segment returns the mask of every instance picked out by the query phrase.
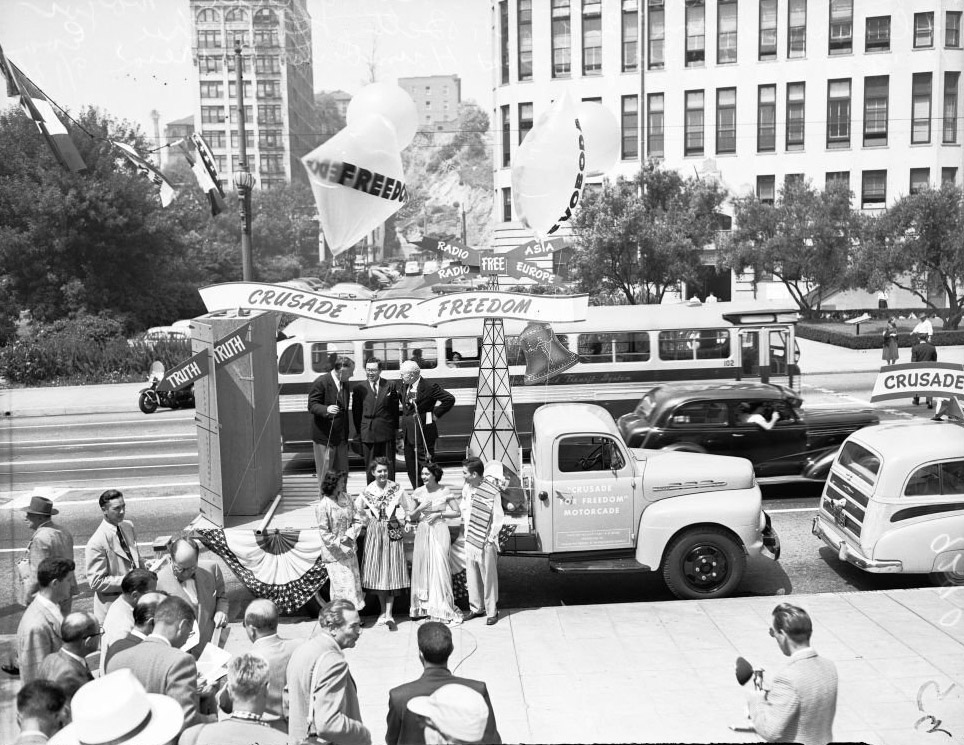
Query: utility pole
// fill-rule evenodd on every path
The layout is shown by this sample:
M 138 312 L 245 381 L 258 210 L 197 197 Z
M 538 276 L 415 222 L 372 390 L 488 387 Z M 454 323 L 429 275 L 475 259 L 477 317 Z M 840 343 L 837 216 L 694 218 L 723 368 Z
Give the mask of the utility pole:
M 239 210 L 242 223 L 241 249 L 242 255 L 242 280 L 253 281 L 253 268 L 251 234 L 251 193 L 254 181 L 248 166 L 246 142 L 246 129 L 243 84 L 243 65 L 240 39 L 236 38 L 234 47 L 236 66 L 236 74 L 238 121 L 240 151 L 239 168 L 234 174 L 234 183 L 239 195 Z

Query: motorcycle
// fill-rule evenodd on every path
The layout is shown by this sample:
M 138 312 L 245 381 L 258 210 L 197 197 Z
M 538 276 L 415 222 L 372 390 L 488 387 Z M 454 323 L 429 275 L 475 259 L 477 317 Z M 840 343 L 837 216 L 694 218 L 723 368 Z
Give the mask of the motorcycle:
M 154 413 L 160 407 L 175 409 L 195 406 L 194 388 L 192 384 L 177 391 L 158 391 L 157 387 L 164 378 L 165 370 L 163 363 L 157 361 L 152 364 L 147 380 L 149 387 L 142 389 L 139 393 L 138 405 L 141 411 L 146 414 Z

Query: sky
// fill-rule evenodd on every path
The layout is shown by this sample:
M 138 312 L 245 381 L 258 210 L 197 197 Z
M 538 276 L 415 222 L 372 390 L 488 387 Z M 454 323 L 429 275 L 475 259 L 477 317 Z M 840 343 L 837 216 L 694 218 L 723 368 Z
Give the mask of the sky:
M 0 43 L 6 55 L 54 101 L 72 112 L 87 104 L 98 106 L 113 116 L 140 124 L 146 135 L 153 136 L 151 109 L 159 111 L 161 124 L 194 114 L 197 75 L 192 64 L 188 0 L 0 0 Z M 486 0 L 307 0 L 312 26 L 315 91 L 340 89 L 354 94 L 369 78 L 369 62 L 374 52 L 379 80 L 393 81 L 399 76 L 458 74 L 462 79 L 462 98 L 475 100 L 487 110 L 491 103 L 492 80 L 490 3 Z

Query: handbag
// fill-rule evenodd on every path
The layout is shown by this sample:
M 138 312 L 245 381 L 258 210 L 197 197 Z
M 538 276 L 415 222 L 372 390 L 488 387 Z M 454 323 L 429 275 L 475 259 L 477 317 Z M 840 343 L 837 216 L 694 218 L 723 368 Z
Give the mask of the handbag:
M 397 518 L 394 516 L 387 521 L 388 533 L 390 541 L 394 542 L 402 540 L 403 536 L 403 530 L 401 525 Z

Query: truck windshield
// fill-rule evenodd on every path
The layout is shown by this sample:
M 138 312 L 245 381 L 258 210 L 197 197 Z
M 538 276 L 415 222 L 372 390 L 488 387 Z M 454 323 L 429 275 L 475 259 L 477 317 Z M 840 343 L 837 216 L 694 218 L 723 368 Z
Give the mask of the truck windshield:
M 872 486 L 875 484 L 881 463 L 879 457 L 866 448 L 851 441 L 844 444 L 838 457 L 837 463 L 841 466 Z
M 647 393 L 641 400 L 637 406 L 634 413 L 638 416 L 648 421 L 655 407 L 655 400 L 652 393 Z

